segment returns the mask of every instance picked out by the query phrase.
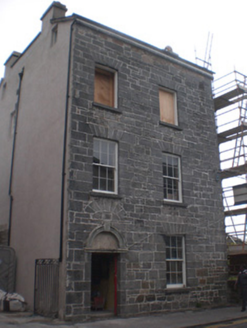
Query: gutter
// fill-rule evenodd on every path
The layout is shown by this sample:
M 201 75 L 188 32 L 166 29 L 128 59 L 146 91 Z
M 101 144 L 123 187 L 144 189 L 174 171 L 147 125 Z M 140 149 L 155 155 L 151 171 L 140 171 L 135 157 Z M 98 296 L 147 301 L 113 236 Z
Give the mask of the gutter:
M 19 74 L 18 96 L 17 98 L 16 109 L 15 124 L 13 142 L 12 148 L 11 165 L 10 171 L 9 190 L 10 203 L 9 212 L 8 232 L 8 246 L 10 246 L 11 231 L 12 221 L 12 206 L 13 202 L 12 187 L 13 178 L 14 162 L 15 153 L 16 141 L 17 132 L 18 120 L 19 109 L 21 92 L 22 80 L 24 73 L 24 66 Z
M 65 189 L 66 167 L 66 162 L 67 138 L 67 134 L 68 116 L 69 102 L 70 94 L 69 96 L 70 86 L 71 62 L 72 43 L 72 39 L 73 27 L 75 20 L 71 23 L 70 30 L 70 42 L 69 46 L 68 63 L 67 81 L 66 102 L 65 112 L 64 127 L 63 153 L 62 163 L 61 192 L 61 205 L 60 212 L 61 210 L 60 217 L 60 237 L 59 258 L 59 262 L 62 262 L 63 256 L 63 248 L 64 220 L 64 207 Z

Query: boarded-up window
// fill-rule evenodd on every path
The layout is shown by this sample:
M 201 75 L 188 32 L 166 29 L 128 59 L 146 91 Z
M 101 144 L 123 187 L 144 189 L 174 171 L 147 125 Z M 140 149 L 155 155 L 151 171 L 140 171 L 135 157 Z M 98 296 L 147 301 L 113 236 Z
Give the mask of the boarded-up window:
M 96 68 L 95 71 L 95 75 L 94 96 L 94 102 L 99 103 L 107 106 L 114 107 L 114 82 L 115 74 L 114 72 L 105 70 L 100 68 Z
M 177 124 L 176 109 L 176 98 L 175 93 L 165 90 L 161 89 L 159 91 L 160 112 L 160 120 L 163 122 L 169 123 L 175 125 Z

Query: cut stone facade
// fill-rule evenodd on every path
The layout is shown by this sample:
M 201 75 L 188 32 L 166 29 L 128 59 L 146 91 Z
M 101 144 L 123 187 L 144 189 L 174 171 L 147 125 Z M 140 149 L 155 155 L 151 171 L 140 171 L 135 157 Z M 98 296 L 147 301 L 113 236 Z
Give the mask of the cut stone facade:
M 83 315 L 90 311 L 91 278 L 91 251 L 86 248 L 90 233 L 98 227 L 104 231 L 104 224 L 117 230 L 124 241 L 124 251 L 119 251 L 117 258 L 118 275 L 117 282 L 117 312 L 121 315 L 130 315 L 167 310 L 187 309 L 192 307 L 209 305 L 222 304 L 226 301 L 226 248 L 220 182 L 216 182 L 216 173 L 219 167 L 211 87 L 211 78 L 207 72 L 200 74 L 192 67 L 188 68 L 185 64 L 173 61 L 163 57 L 161 52 L 149 51 L 130 42 L 123 42 L 121 39 L 78 24 L 74 26 L 72 106 L 70 121 L 70 158 L 68 243 L 66 316 Z M 118 195 L 100 194 L 92 192 L 92 171 L 93 137 L 113 140 L 118 143 Z M 168 234 L 185 236 L 186 268 L 186 287 L 179 289 L 167 290 L 166 273 L 166 249 L 164 237 Z M 110 67 L 118 72 L 118 109 L 108 108 L 94 103 L 94 73 L 96 64 Z M 181 156 L 182 185 L 183 203 L 167 203 L 163 201 L 162 151 Z M 178 126 L 160 123 L 159 102 L 159 86 L 177 91 Z

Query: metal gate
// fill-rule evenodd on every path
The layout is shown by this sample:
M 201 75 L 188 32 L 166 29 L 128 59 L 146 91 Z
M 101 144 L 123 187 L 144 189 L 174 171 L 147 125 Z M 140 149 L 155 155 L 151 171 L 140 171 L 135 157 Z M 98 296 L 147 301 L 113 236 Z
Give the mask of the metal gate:
M 34 313 L 49 317 L 57 317 L 58 313 L 59 286 L 59 259 L 37 259 L 35 262 L 35 286 L 34 309 Z

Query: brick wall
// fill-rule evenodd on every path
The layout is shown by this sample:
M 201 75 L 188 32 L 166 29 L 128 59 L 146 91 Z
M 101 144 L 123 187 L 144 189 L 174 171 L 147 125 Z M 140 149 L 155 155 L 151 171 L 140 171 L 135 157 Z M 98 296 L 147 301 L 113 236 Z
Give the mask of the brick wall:
M 70 119 L 70 151 L 69 204 L 66 313 L 67 317 L 82 315 L 90 311 L 91 253 L 84 250 L 90 234 L 94 229 L 108 223 L 122 234 L 127 251 L 118 255 L 118 314 L 129 315 L 159 311 L 184 309 L 199 306 L 222 304 L 226 301 L 226 248 L 220 183 L 215 178 L 219 166 L 210 78 L 205 74 L 200 74 L 196 71 L 118 39 L 83 26 L 75 25 L 73 51 L 72 105 Z M 119 178 L 118 197 L 100 197 L 92 192 L 92 180 L 93 140 L 94 136 L 118 141 L 118 160 Z M 175 290 L 166 289 L 165 245 L 163 236 L 167 234 L 181 234 L 185 236 L 186 248 L 186 288 Z M 110 110 L 93 105 L 95 63 L 109 66 L 118 71 L 118 111 Z M 183 202 L 180 206 L 163 203 L 162 152 L 167 152 L 181 156 Z M 159 86 L 177 91 L 178 129 L 159 123 Z

